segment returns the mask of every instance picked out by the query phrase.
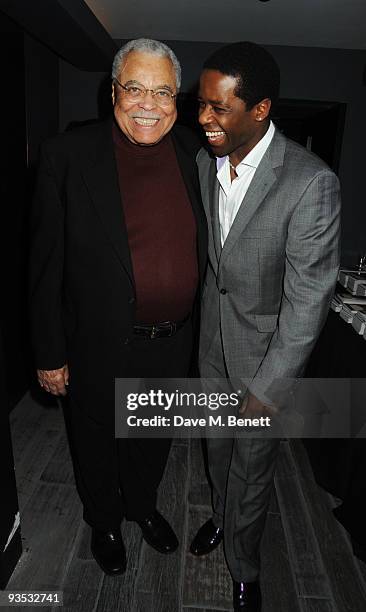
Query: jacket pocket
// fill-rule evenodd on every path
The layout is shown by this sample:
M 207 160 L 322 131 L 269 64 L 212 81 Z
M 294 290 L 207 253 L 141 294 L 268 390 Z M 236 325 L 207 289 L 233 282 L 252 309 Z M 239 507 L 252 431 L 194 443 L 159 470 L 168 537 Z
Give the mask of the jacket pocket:
M 257 329 L 260 332 L 273 332 L 276 328 L 277 324 L 278 316 L 277 314 L 273 315 L 269 315 L 263 314 L 262 315 L 256 314 L 255 317 Z

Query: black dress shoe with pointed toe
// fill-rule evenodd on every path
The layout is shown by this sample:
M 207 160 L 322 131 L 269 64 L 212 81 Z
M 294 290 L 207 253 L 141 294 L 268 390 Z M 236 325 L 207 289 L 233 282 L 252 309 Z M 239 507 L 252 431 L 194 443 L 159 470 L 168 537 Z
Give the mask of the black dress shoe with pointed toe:
M 233 581 L 233 604 L 234 612 L 261 612 L 261 593 L 259 583 L 258 581 L 248 582 L 237 582 Z
M 141 529 L 144 540 L 152 547 L 159 552 L 165 554 L 173 553 L 179 547 L 179 542 L 172 528 L 163 516 L 156 510 L 150 517 L 137 522 Z
M 119 575 L 124 573 L 126 569 L 126 553 L 120 530 L 118 529 L 107 531 L 100 531 L 93 528 L 92 530 L 91 545 L 91 551 L 98 564 L 107 575 Z
M 216 527 L 210 518 L 198 531 L 190 546 L 190 551 L 193 555 L 198 556 L 204 555 L 209 553 L 215 549 L 221 542 L 223 538 L 224 533 L 223 529 Z

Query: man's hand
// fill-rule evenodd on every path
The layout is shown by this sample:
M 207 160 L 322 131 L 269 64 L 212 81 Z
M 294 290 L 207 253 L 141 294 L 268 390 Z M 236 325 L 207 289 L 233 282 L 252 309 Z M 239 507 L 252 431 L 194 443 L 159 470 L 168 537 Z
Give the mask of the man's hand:
M 41 387 L 46 391 L 54 395 L 58 396 L 60 395 L 65 396 L 67 392 L 66 388 L 68 384 L 69 378 L 69 373 L 68 366 L 66 363 L 62 368 L 54 370 L 37 370 L 38 381 Z
M 244 399 L 240 409 L 239 408 L 239 413 L 245 415 L 246 418 L 259 418 L 263 416 L 274 416 L 277 412 L 276 408 L 272 406 L 268 406 L 262 403 L 257 397 L 250 393 L 249 392 Z

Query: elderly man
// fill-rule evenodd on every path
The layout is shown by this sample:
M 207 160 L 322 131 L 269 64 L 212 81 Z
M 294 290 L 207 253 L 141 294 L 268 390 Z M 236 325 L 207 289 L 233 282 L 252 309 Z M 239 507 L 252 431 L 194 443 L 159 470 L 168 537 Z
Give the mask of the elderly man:
M 180 84 L 180 66 L 172 50 L 158 41 L 139 39 L 125 44 L 115 56 L 112 72 L 112 96 L 114 115 L 112 120 L 74 130 L 45 143 L 42 149 L 38 181 L 31 220 L 31 244 L 30 289 L 32 334 L 39 382 L 45 390 L 55 395 L 67 395 L 73 460 L 77 487 L 84 509 L 84 519 L 92 528 L 92 553 L 106 574 L 121 574 L 126 568 L 126 555 L 120 532 L 122 518 L 139 522 L 144 539 L 159 552 L 170 553 L 178 547 L 178 541 L 171 527 L 156 509 L 157 490 L 169 454 L 170 440 L 114 439 L 114 377 L 184 377 L 188 374 L 192 353 L 192 313 L 205 267 L 206 223 L 201 204 L 195 156 L 199 146 L 194 136 L 185 128 L 173 127 L 177 116 L 176 99 Z
M 271 413 L 276 407 L 270 392 L 273 381 L 300 376 L 327 315 L 338 272 L 340 203 L 338 178 L 321 160 L 282 135 L 270 120 L 270 113 L 279 93 L 279 70 L 272 56 L 263 48 L 253 43 L 243 42 L 222 47 L 206 61 L 200 81 L 199 100 L 200 104 L 199 121 L 205 132 L 212 157 L 204 149 L 199 153 L 198 160 L 203 199 L 209 224 L 209 263 L 206 285 L 202 298 L 202 330 L 200 348 L 200 368 L 202 376 L 251 380 L 241 411 L 248 417 Z M 234 583 L 234 610 L 259 611 L 261 607 L 261 594 L 259 586 L 259 546 L 267 510 L 279 441 L 254 436 L 249 439 L 209 439 L 208 444 L 209 467 L 213 485 L 213 518 L 202 526 L 191 545 L 191 552 L 196 555 L 208 554 L 224 539 L 226 557 Z

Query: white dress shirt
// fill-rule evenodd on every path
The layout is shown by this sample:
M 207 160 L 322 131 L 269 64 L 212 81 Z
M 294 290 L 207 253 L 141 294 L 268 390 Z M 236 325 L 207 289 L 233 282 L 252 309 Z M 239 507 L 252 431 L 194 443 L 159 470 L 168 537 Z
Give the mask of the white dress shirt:
M 264 136 L 236 167 L 236 171 L 237 177 L 231 182 L 229 156 L 217 158 L 217 178 L 220 184 L 219 201 L 219 217 L 221 244 L 223 246 L 238 211 L 245 195 L 254 176 L 257 168 L 273 137 L 275 130 L 272 120 L 268 129 Z

